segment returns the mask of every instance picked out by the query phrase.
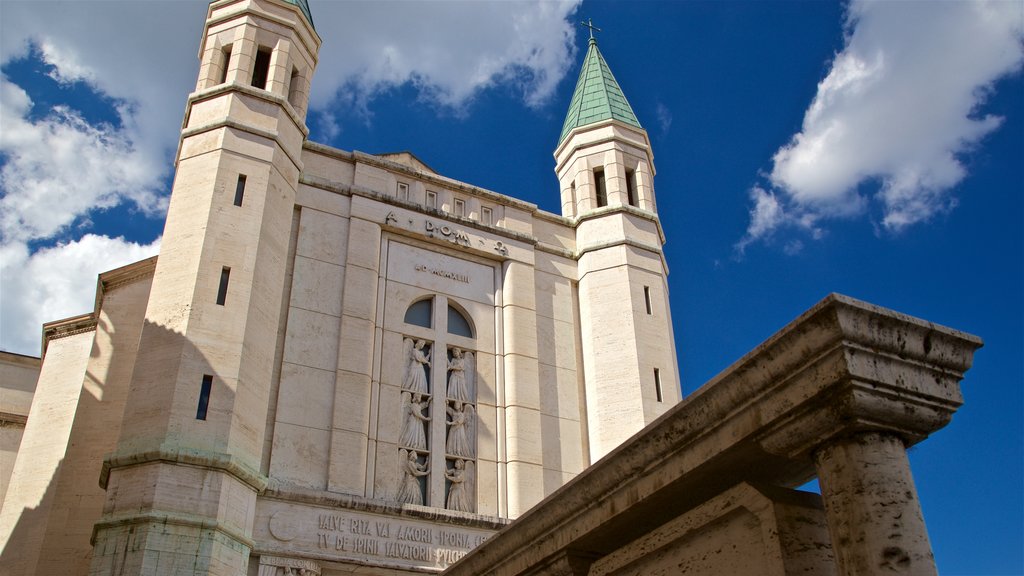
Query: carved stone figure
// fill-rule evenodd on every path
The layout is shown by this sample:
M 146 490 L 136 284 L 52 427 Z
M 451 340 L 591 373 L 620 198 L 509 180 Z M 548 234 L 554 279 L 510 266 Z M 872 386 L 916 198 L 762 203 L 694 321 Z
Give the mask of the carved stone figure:
M 454 462 L 454 468 L 445 470 L 445 477 L 451 482 L 446 505 L 447 509 L 468 512 L 473 511 L 468 489 L 468 475 L 465 460 L 459 459 Z
M 428 400 L 423 399 L 421 394 L 417 393 L 411 396 L 408 392 L 402 392 L 404 417 L 400 440 L 400 444 L 405 447 L 422 450 L 426 450 L 427 446 L 424 423 L 430 421 L 430 417 L 424 415 L 424 411 L 428 406 Z
M 406 356 L 407 364 L 406 374 L 403 383 L 403 388 L 415 393 L 417 392 L 425 394 L 429 393 L 426 371 L 427 367 L 430 366 L 429 351 L 424 352 L 425 341 L 419 340 L 413 341 L 407 338 L 405 341 L 407 352 Z
M 446 446 L 447 454 L 472 458 L 474 454 L 473 444 L 470 440 L 473 417 L 473 406 L 456 401 L 453 406 L 446 406 L 446 412 L 452 418 L 447 422 L 449 428 Z
M 420 485 L 419 478 L 428 474 L 428 466 L 425 461 L 422 465 L 418 461 L 418 453 L 415 451 L 408 451 L 402 450 L 401 453 L 403 457 L 403 478 L 397 495 L 397 499 L 400 503 L 421 505 L 424 504 Z
M 468 402 L 472 400 L 467 382 L 466 367 L 466 360 L 460 348 L 454 347 L 452 350 L 452 358 L 448 364 L 449 376 L 448 380 L 447 393 L 448 398 L 462 402 Z

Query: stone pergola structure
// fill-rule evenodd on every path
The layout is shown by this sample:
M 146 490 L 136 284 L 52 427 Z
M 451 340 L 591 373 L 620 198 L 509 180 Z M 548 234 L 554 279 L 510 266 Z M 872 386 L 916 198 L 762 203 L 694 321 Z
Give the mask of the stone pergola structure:
M 446 571 L 451 576 L 650 574 L 937 574 L 936 568 L 905 450 L 947 424 L 963 400 L 958 385 L 982 341 L 976 337 L 833 293 Z M 821 496 L 792 490 L 816 476 L 820 480 Z

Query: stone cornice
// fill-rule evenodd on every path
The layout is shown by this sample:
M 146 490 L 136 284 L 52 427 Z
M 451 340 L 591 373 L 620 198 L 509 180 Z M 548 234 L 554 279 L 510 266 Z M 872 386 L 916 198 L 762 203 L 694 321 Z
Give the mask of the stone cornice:
M 266 487 L 269 479 L 241 462 L 235 455 L 162 445 L 156 449 L 132 452 L 115 453 L 107 456 L 103 461 L 99 483 L 101 488 L 106 489 L 111 470 L 122 467 L 141 465 L 156 462 L 163 462 L 188 465 L 222 471 L 233 476 L 260 494 Z
M 742 481 L 796 487 L 814 476 L 813 450 L 844 435 L 872 431 L 898 435 L 909 445 L 942 427 L 960 404 L 959 382 L 982 341 L 973 336 L 839 295 L 830 295 L 549 497 L 445 572 L 453 576 L 474 574 L 512 575 L 539 574 L 534 568 L 560 556 L 596 558 L 693 508 L 708 498 Z
M 191 527 L 214 531 L 251 549 L 255 546 L 254 541 L 241 532 L 221 522 L 212 521 L 208 518 L 176 513 L 167 513 L 145 512 L 113 517 L 104 516 L 94 526 L 89 542 L 95 546 L 97 534 L 100 530 L 120 526 L 130 526 L 140 524 L 150 524 Z
M 499 530 L 509 524 L 511 520 L 477 514 L 434 508 L 407 506 L 395 502 L 309 489 L 272 482 L 259 497 L 287 502 L 296 502 L 332 508 L 339 508 L 371 513 L 433 521 L 439 521 L 445 524 L 466 526 L 491 530 Z
M 42 356 L 45 357 L 47 347 L 50 341 L 57 339 L 64 338 L 84 333 L 95 331 L 97 324 L 97 314 L 93 312 L 46 323 L 43 326 Z
M 0 411 L 0 427 L 10 424 L 16 425 L 23 428 L 27 422 L 27 415 L 11 413 L 11 412 Z
M 488 232 L 531 245 L 536 245 L 539 241 L 534 235 L 517 232 L 493 225 L 489 226 L 472 219 L 458 216 L 438 209 L 427 209 L 417 203 L 401 200 L 395 197 L 364 187 L 328 181 L 324 179 L 302 174 L 300 178 L 300 183 L 327 191 L 350 196 L 361 196 L 385 203 L 412 210 L 433 218 L 443 219 L 464 226 Z
M 223 119 L 191 129 L 183 130 L 180 137 L 178 150 L 176 156 L 180 160 L 181 149 L 185 139 L 194 136 L 219 129 L 228 128 L 234 129 L 273 141 L 287 158 L 291 161 L 296 170 L 301 173 L 302 167 L 301 161 L 290 153 L 285 145 L 281 140 L 276 132 L 272 132 L 264 129 L 229 118 L 223 118 Z

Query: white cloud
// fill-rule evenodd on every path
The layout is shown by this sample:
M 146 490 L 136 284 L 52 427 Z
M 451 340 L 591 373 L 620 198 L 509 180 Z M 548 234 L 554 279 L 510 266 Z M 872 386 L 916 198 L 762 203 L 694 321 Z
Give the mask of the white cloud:
M 423 98 L 448 107 L 459 108 L 481 90 L 501 84 L 513 87 L 528 106 L 539 106 L 545 103 L 573 62 L 575 26 L 569 19 L 581 1 L 511 0 L 483 2 L 336 2 L 315 4 L 313 18 L 322 35 L 324 43 L 311 97 L 313 107 L 322 108 L 337 98 L 355 101 L 361 108 L 377 94 L 406 83 L 417 85 Z
M 661 132 L 662 136 L 666 135 L 671 128 L 673 117 L 671 110 L 665 105 L 663 103 L 659 102 L 656 107 L 656 116 Z
M 161 191 L 163 169 L 148 156 L 135 148 L 126 132 L 107 125 L 90 125 L 75 111 L 65 106 L 54 107 L 43 119 L 29 120 L 31 101 L 25 92 L 4 78 L 0 82 L 0 153 L 6 157 L 0 169 L 0 243 L 21 242 L 52 237 L 64 230 L 78 218 L 96 209 L 112 208 L 125 202 L 133 202 L 140 210 L 153 214 L 161 214 L 166 203 Z
M 0 311 L 3 328 L 0 332 L 0 349 L 26 354 L 38 355 L 42 323 L 93 311 L 97 274 L 157 254 L 159 239 L 148 245 L 141 245 L 116 238 L 88 234 L 78 240 L 39 250 L 31 255 L 24 244 L 14 243 L 0 246 Z
M 801 131 L 776 153 L 769 180 L 783 210 L 798 220 L 863 215 L 875 200 L 881 208 L 880 225 L 887 231 L 898 231 L 956 206 L 949 191 L 968 175 L 960 158 L 1000 125 L 1001 118 L 977 114 L 997 79 L 1019 70 L 1024 56 L 1024 28 L 1019 3 L 1002 1 L 906 2 L 855 0 L 848 9 L 846 45 L 834 60 L 805 115 Z M 756 222 L 756 199 L 747 236 L 736 246 L 740 248 L 772 232 Z M 858 186 L 878 183 L 874 198 L 859 195 Z

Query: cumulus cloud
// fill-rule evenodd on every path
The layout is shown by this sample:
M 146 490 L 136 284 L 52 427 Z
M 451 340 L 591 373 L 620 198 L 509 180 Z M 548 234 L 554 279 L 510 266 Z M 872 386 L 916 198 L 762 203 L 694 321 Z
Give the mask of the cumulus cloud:
M 5 159 L 0 169 L 0 243 L 23 242 L 55 236 L 80 217 L 96 209 L 110 208 L 129 201 L 144 212 L 159 214 L 165 209 L 166 199 L 161 194 L 163 169 L 134 147 L 128 134 L 109 125 L 90 125 L 75 111 L 66 106 L 56 106 L 42 119 L 28 120 L 32 102 L 25 91 L 4 79 L 0 80 L 0 152 Z
M 321 108 L 338 99 L 363 107 L 377 94 L 407 83 L 417 86 L 422 98 L 448 107 L 459 108 L 481 90 L 501 84 L 516 90 L 526 105 L 536 107 L 545 103 L 573 63 L 575 26 L 569 19 L 581 1 L 513 0 L 498 2 L 339 2 L 317 4 L 313 16 L 318 29 L 331 31 L 322 35 L 324 42 L 311 98 L 313 107 Z
M 160 240 L 144 245 L 125 241 L 122 237 L 117 238 L 88 234 L 77 240 L 42 249 L 30 254 L 25 244 L 15 243 L 0 245 L 0 293 L 5 294 L 0 300 L 0 315 L 3 319 L 3 328 L 0 332 L 0 349 L 26 354 L 39 354 L 42 323 L 89 312 L 93 309 L 97 274 L 157 254 Z
M 924 2 L 895 2 L 879 0 L 854 0 L 848 8 L 845 47 L 833 60 L 829 74 L 819 83 L 816 95 L 805 114 L 801 131 L 775 153 L 770 176 L 771 197 L 777 204 L 772 226 L 765 225 L 769 199 L 762 194 L 751 194 L 754 206 L 746 235 L 736 246 L 740 251 L 750 243 L 768 237 L 777 227 L 789 223 L 806 224 L 824 218 L 862 216 L 877 206 L 880 212 L 872 215 L 885 231 L 896 232 L 956 206 L 950 190 L 968 175 L 961 158 L 1000 125 L 1002 118 L 978 113 L 999 78 L 1020 70 L 1024 54 L 1024 28 L 1019 3 L 1002 1 Z

